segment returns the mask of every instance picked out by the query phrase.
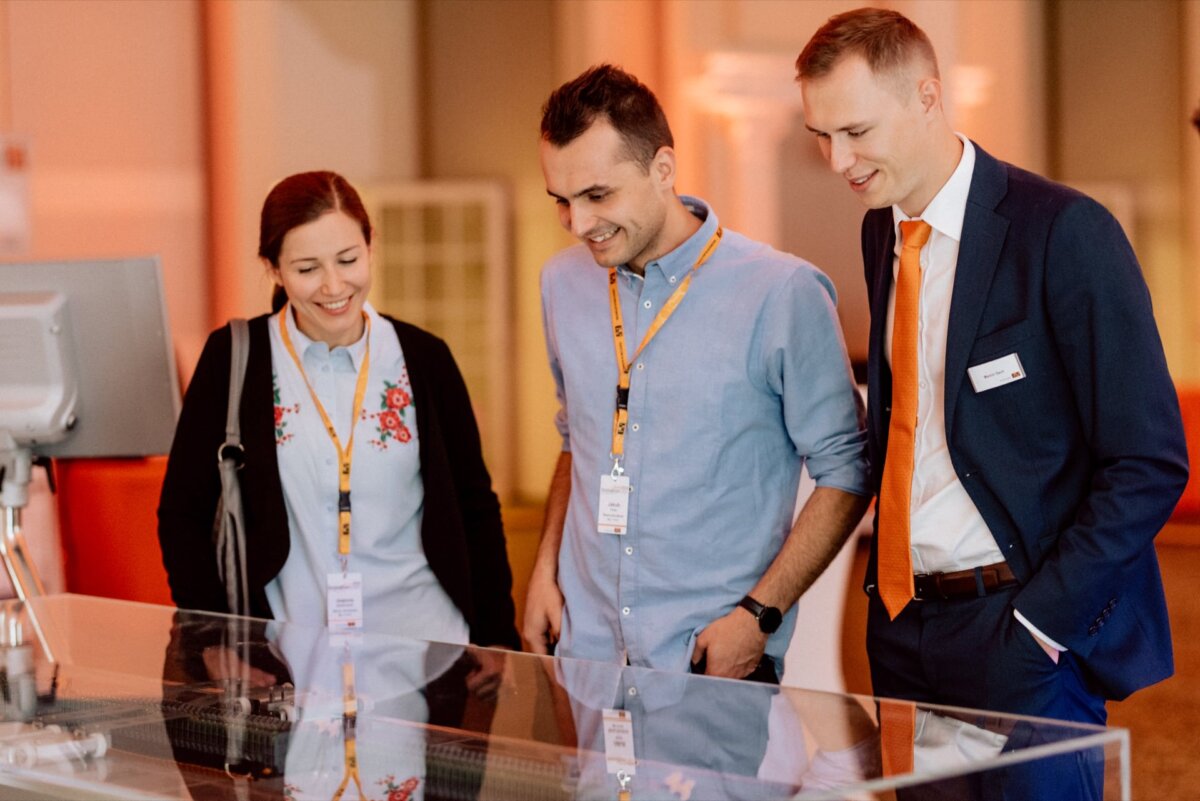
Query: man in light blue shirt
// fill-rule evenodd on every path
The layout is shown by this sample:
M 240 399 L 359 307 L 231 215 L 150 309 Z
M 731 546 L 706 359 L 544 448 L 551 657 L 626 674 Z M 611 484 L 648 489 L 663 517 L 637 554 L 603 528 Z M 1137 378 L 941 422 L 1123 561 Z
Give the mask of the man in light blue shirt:
M 795 621 L 794 602 L 831 560 L 865 510 L 867 492 L 863 413 L 840 333 L 831 281 L 808 263 L 721 228 L 715 213 L 701 200 L 675 194 L 675 159 L 669 126 L 654 95 L 634 77 L 608 65 L 594 68 L 553 92 L 542 115 L 541 161 L 549 195 L 555 199 L 563 226 L 582 241 L 548 261 L 541 279 L 547 348 L 561 406 L 556 422 L 564 444 L 550 488 L 542 537 L 527 600 L 523 633 L 533 651 L 657 668 L 777 681 Z M 792 524 L 801 468 L 806 464 L 818 487 Z

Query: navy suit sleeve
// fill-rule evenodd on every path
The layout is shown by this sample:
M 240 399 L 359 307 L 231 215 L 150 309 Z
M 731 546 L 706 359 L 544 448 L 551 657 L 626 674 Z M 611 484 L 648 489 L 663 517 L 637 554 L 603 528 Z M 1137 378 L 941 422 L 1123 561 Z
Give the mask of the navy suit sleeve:
M 1079 431 L 1063 431 L 1063 437 L 1080 437 L 1087 443 L 1092 469 L 1089 488 L 1066 529 L 1045 534 L 1055 541 L 1013 605 L 1047 635 L 1085 657 L 1096 642 L 1096 623 L 1124 592 L 1129 592 L 1155 537 L 1169 516 L 1188 478 L 1187 459 L 1178 404 L 1153 316 L 1149 294 L 1135 256 L 1118 223 L 1099 204 L 1081 195 L 1061 207 L 1051 226 L 1047 244 L 1044 291 L 1054 344 L 1073 397 L 1076 419 L 1063 419 L 1063 426 L 1079 426 Z

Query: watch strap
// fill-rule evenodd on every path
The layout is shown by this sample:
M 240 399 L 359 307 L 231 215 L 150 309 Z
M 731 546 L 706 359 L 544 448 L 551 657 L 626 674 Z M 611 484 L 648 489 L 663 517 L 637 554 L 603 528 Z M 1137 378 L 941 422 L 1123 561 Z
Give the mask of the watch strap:
M 766 606 L 747 594 L 738 602 L 738 606 L 748 611 L 758 620 L 765 610 Z

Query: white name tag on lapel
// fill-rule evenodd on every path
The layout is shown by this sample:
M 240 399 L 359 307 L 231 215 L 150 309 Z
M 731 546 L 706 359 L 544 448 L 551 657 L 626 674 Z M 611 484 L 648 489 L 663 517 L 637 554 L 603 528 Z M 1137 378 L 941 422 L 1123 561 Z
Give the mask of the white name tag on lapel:
M 1023 379 L 1026 375 L 1017 354 L 1013 353 L 985 363 L 968 368 L 968 374 L 973 387 L 976 393 L 980 393 Z

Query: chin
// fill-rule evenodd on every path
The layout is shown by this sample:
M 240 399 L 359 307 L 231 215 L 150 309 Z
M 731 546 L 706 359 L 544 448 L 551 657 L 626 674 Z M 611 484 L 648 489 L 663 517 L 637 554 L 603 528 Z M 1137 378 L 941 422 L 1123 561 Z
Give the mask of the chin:
M 599 254 L 592 252 L 593 259 L 599 266 L 607 268 L 616 267 L 622 264 L 626 263 L 621 254 L 615 254 L 609 253 Z

